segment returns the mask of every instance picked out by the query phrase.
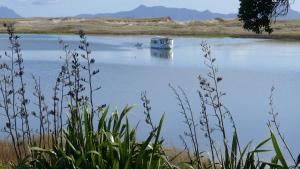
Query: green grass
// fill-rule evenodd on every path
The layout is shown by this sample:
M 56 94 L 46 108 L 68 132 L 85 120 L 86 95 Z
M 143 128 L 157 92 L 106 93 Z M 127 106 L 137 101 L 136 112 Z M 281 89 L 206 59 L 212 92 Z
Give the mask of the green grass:
M 0 163 L 0 169 L 5 169 L 4 164 L 3 165 L 1 161 Z

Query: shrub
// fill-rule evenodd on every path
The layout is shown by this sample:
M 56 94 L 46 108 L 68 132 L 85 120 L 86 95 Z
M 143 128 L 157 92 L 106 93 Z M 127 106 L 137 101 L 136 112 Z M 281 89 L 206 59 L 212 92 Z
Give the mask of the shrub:
M 97 130 L 93 132 L 90 123 L 90 116 L 87 109 L 85 109 L 82 117 L 74 118 L 69 118 L 67 128 L 64 132 L 64 143 L 54 145 L 54 147 L 50 149 L 43 149 L 39 147 L 31 147 L 32 154 L 27 163 L 20 163 L 14 167 L 19 168 L 43 168 L 47 169 L 60 168 L 76 169 L 83 168 L 105 168 L 109 169 L 120 168 L 128 169 L 151 168 L 172 168 L 165 155 L 162 150 L 162 145 L 163 141 L 160 138 L 160 133 L 164 117 L 162 117 L 157 128 L 153 130 L 146 140 L 139 143 L 136 139 L 136 129 L 131 129 L 126 114 L 133 108 L 126 106 L 121 113 L 115 112 L 107 119 L 108 113 L 108 108 L 106 108 L 101 111 L 101 117 L 97 125 Z

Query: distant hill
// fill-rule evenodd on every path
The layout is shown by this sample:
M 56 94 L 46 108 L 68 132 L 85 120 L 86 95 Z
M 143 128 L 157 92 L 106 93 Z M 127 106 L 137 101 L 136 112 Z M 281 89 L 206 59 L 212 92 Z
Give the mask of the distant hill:
M 209 10 L 201 11 L 194 10 L 182 8 L 169 8 L 161 6 L 148 7 L 143 5 L 141 5 L 136 8 L 130 11 L 126 11 L 114 13 L 101 13 L 92 15 L 90 14 L 84 14 L 76 16 L 78 17 L 87 17 L 85 18 L 94 17 L 103 17 L 124 18 L 148 18 L 165 17 L 169 17 L 173 20 L 181 21 L 192 20 L 200 20 L 218 18 L 236 18 L 237 14 L 223 14 L 210 12 Z
M 300 12 L 296 11 L 292 9 L 291 9 L 287 12 L 289 13 L 285 16 L 281 16 L 277 18 L 279 19 L 289 20 L 294 19 L 300 19 Z
M 110 13 L 88 14 L 83 14 L 76 16 L 79 17 L 83 17 L 87 18 L 96 17 L 103 17 L 124 18 L 148 18 L 165 17 L 169 17 L 173 20 L 181 21 L 196 20 L 201 20 L 218 18 L 231 19 L 237 18 L 237 14 L 233 13 L 229 14 L 215 13 L 208 10 L 202 11 L 193 10 L 184 8 L 170 8 L 162 6 L 158 6 L 148 7 L 144 5 L 141 5 L 136 8 L 132 10 L 128 11 L 124 11 L 115 13 Z M 279 19 L 300 19 L 300 12 L 290 9 L 288 15 L 280 17 L 277 18 Z
M 0 6 L 0 18 L 22 18 L 21 16 L 11 9 L 8 8 L 3 6 Z
M 194 10 L 183 8 L 172 8 L 161 6 L 156 6 L 150 7 L 143 5 L 141 5 L 136 8 L 132 10 L 113 13 L 84 14 L 78 15 L 75 17 L 86 18 L 102 17 L 123 18 L 150 18 L 169 17 L 173 20 L 178 21 L 201 20 L 220 18 L 228 19 L 232 19 L 237 18 L 237 14 L 233 13 L 228 14 L 216 13 L 212 12 L 208 10 L 202 11 Z M 0 18 L 23 18 L 13 10 L 4 6 L 0 6 Z M 286 16 L 281 16 L 276 19 L 283 20 L 300 19 L 300 12 L 292 9 L 291 8 Z

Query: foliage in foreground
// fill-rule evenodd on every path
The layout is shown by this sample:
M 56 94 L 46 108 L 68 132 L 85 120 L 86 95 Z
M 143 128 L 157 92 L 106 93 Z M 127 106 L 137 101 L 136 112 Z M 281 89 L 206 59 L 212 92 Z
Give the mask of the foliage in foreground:
M 69 119 L 68 126 L 64 133 L 65 133 L 64 142 L 56 145 L 51 149 L 44 149 L 37 147 L 31 147 L 32 154 L 31 157 L 15 166 L 17 168 L 33 168 L 56 169 L 61 169 L 66 168 L 70 169 L 91 168 L 98 168 L 117 169 L 122 168 L 127 169 L 154 168 L 172 168 L 162 151 L 162 145 L 163 141 L 159 138 L 164 117 L 162 117 L 157 128 L 153 131 L 150 134 L 146 140 L 139 143 L 136 139 L 136 129 L 131 129 L 126 115 L 131 109 L 131 107 L 125 107 L 121 113 L 113 112 L 109 119 L 107 116 L 108 112 L 108 108 L 103 109 L 101 117 L 97 125 L 97 130 L 93 133 L 90 122 L 90 116 L 86 109 L 84 110 L 83 117 L 73 118 Z

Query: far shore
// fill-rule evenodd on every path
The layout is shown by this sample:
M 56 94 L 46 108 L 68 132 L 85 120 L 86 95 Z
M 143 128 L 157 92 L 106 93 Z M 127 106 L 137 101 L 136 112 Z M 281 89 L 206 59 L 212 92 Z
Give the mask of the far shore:
M 87 34 L 104 35 L 154 35 L 177 36 L 193 36 L 216 37 L 225 37 L 248 38 L 279 39 L 296 40 L 300 40 L 300 20 L 280 20 L 273 24 L 274 31 L 271 35 L 265 34 L 260 35 L 247 31 L 242 28 L 242 23 L 237 19 L 223 19 L 219 18 L 208 20 L 203 20 L 184 22 L 173 21 L 166 17 L 161 18 L 147 18 L 143 19 L 117 18 L 36 18 L 14 19 L 0 19 L 0 24 L 9 23 L 14 23 L 16 28 L 16 33 L 33 34 L 76 34 L 80 30 L 84 30 Z M 0 33 L 6 33 L 5 27 L 0 27 Z

